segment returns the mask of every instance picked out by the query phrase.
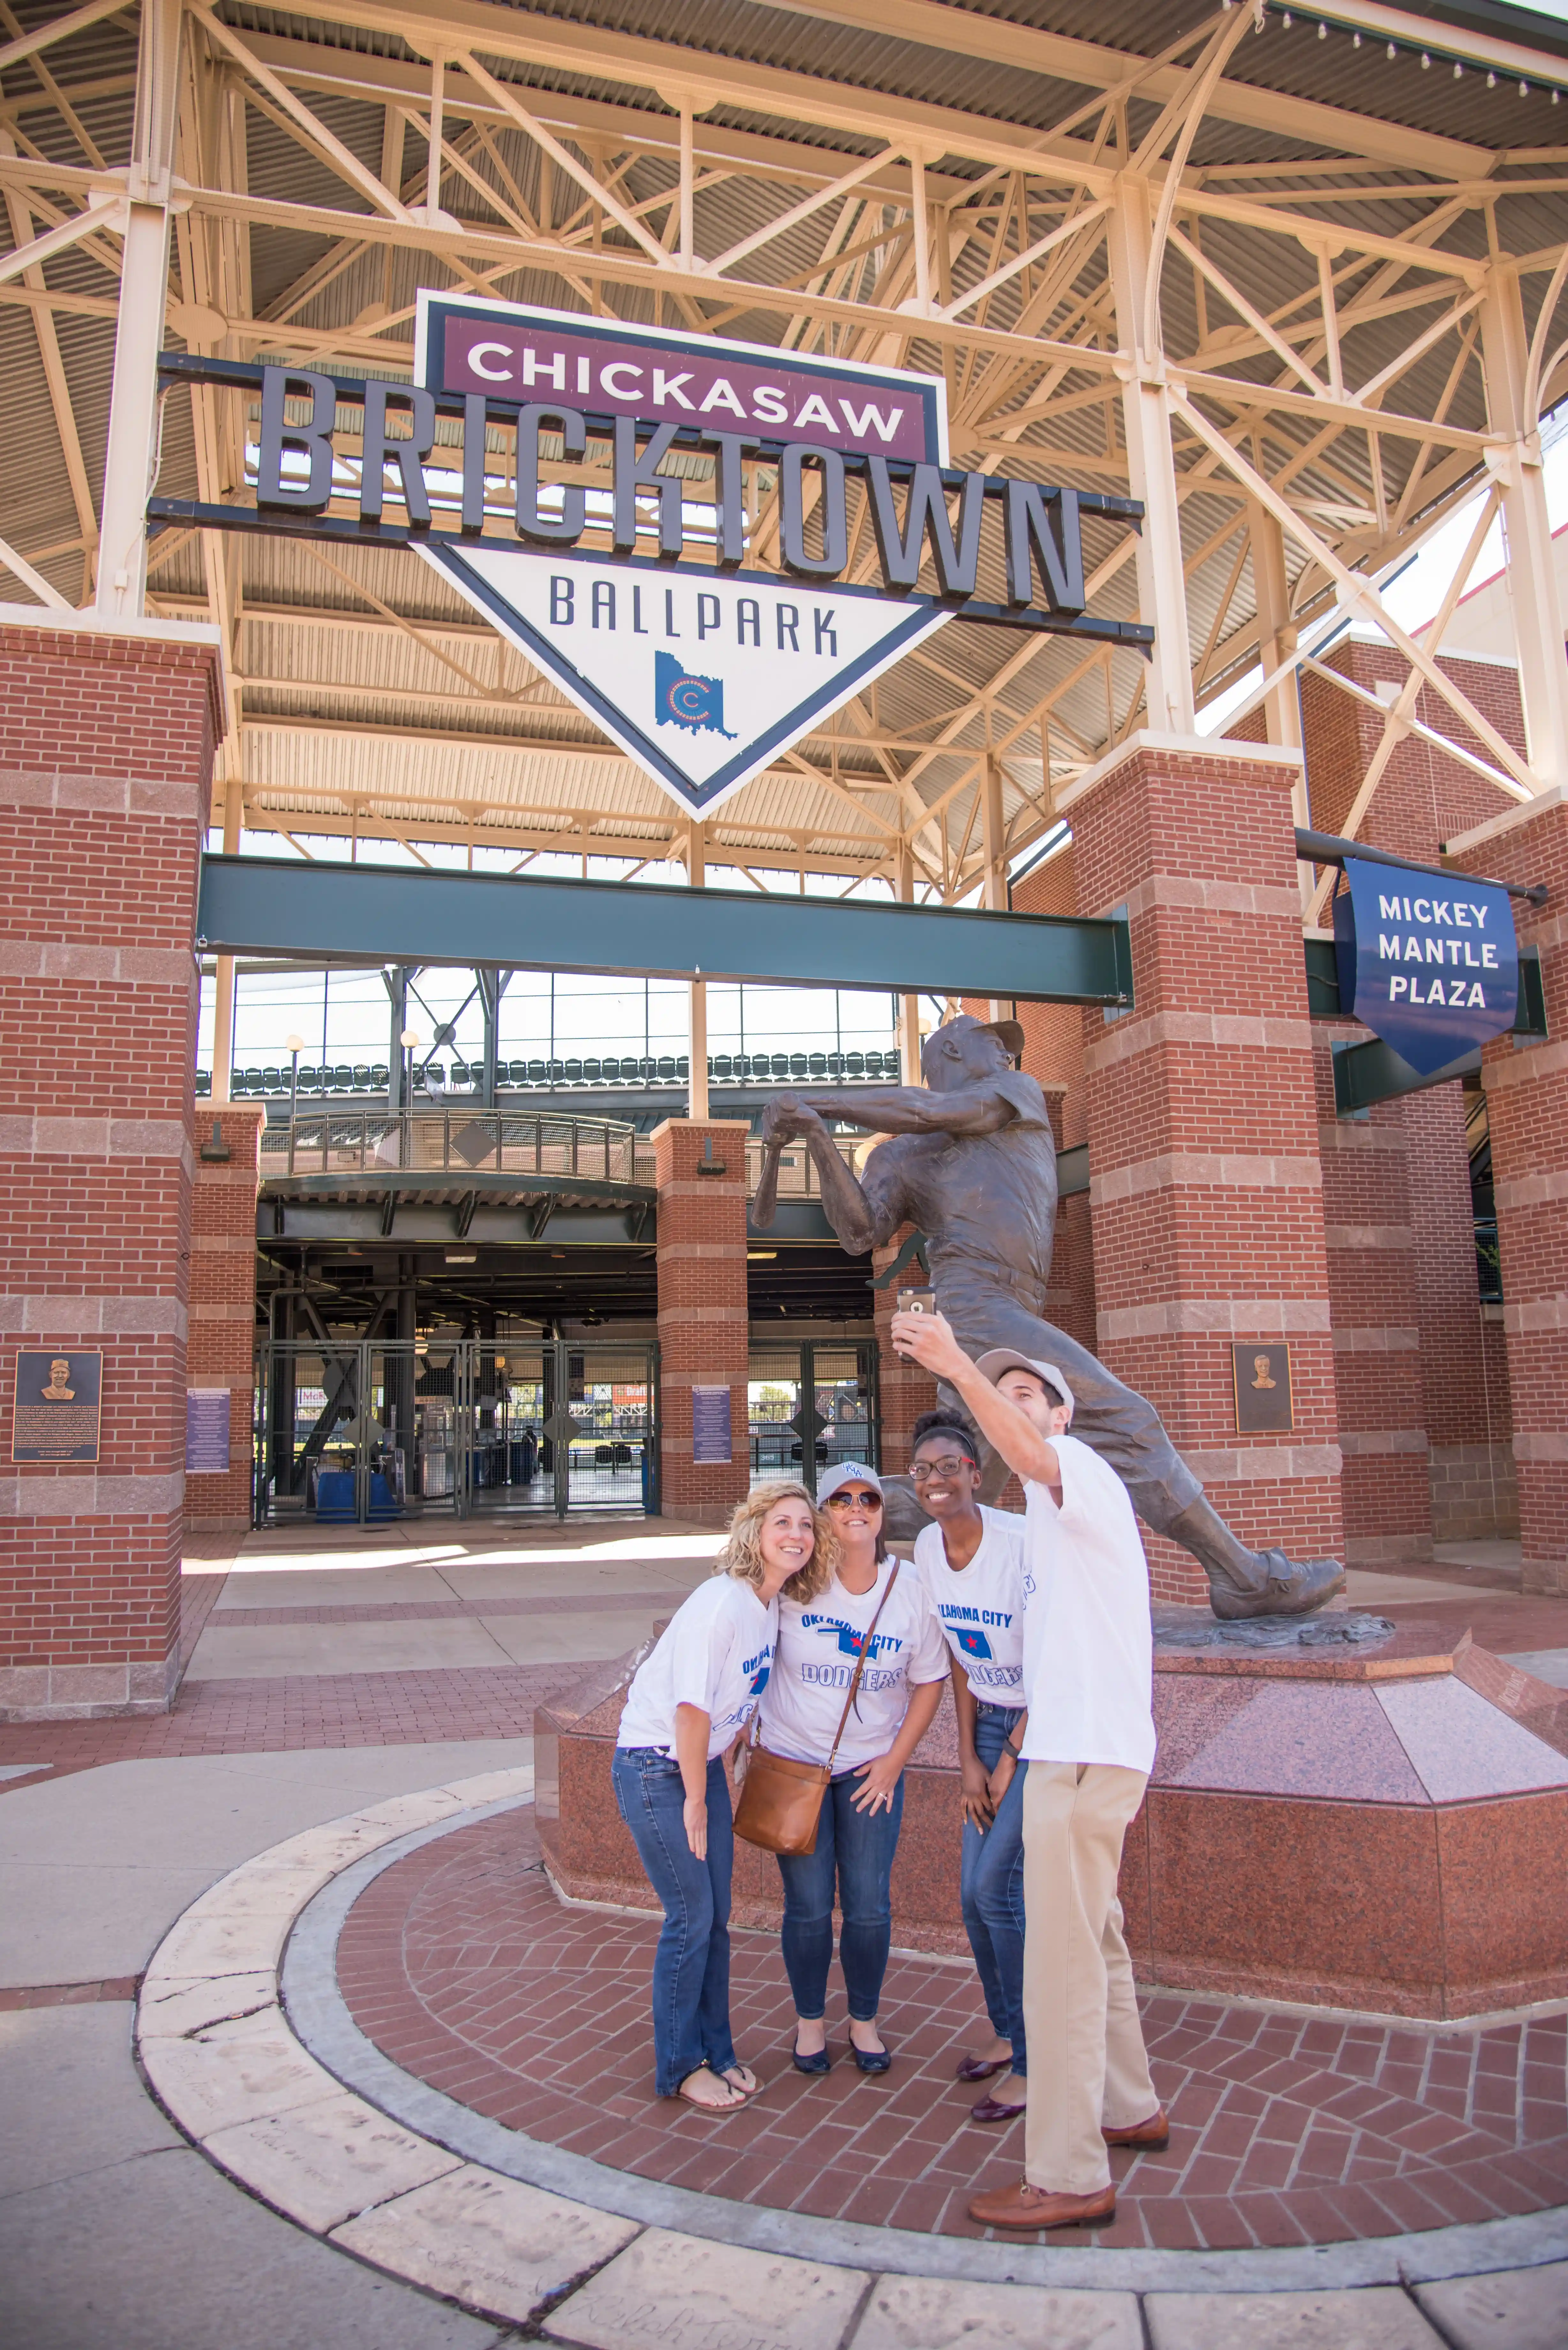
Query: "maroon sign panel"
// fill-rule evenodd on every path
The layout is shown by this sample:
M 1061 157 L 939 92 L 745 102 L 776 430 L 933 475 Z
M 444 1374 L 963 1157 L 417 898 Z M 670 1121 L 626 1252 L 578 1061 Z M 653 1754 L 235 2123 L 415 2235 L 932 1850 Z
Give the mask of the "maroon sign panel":
M 510 305 L 479 305 L 430 295 L 423 301 L 423 381 L 432 391 L 486 394 L 508 401 L 562 403 L 592 413 L 625 413 L 643 420 L 928 463 L 947 462 L 944 388 L 939 380 L 901 371 L 851 369 L 711 338 L 687 338 Z

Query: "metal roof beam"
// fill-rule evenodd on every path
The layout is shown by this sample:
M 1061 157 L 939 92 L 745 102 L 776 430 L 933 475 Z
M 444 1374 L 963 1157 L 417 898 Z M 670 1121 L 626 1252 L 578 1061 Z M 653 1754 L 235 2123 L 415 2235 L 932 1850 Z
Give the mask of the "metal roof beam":
M 204 859 L 197 925 L 202 951 L 286 954 L 325 953 L 324 941 L 348 958 L 466 966 L 483 962 L 515 968 L 1018 998 L 1026 1001 L 1123 1004 L 1131 1001 L 1130 948 L 1126 922 L 919 908 L 906 905 L 674 887 L 499 877 L 212 856 Z

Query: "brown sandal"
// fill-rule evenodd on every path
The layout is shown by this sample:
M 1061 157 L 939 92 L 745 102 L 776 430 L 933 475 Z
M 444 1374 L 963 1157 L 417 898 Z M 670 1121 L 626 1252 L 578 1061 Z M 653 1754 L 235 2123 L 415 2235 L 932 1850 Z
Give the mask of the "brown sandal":
M 701 2113 L 717 2117 L 742 2110 L 749 2102 L 748 2095 L 704 2065 L 681 2083 L 675 2094 L 679 2099 Z M 729 2102 L 719 2103 L 699 2098 L 690 2094 L 690 2083 L 703 2073 L 732 2093 Z

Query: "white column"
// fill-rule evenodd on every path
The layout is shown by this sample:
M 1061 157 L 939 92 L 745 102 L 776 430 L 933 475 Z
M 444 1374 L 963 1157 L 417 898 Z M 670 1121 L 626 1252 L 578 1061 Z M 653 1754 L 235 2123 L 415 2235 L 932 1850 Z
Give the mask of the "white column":
M 906 1086 L 919 1086 L 923 1081 L 921 1066 L 918 994 L 910 993 L 899 997 L 898 1033 L 902 1081 Z M 900 844 L 895 853 L 895 891 L 899 903 L 914 903 L 914 871 L 912 856 L 907 846 Z
M 987 754 L 981 785 L 982 795 L 981 814 L 984 872 L 981 904 L 987 910 L 1008 911 L 1009 895 L 1002 795 L 1002 772 L 1000 758 Z M 1009 1014 L 1012 1007 L 994 998 L 990 1000 L 989 1017 L 994 1021 Z
M 146 569 L 145 507 L 150 490 L 157 411 L 157 364 L 163 340 L 168 279 L 171 194 L 182 13 L 179 0 L 142 0 L 136 105 L 106 460 L 96 608 L 102 617 L 137 617 L 143 612 Z
M 1155 731 L 1191 736 L 1196 729 L 1178 500 L 1162 351 L 1144 348 L 1152 244 L 1152 192 L 1147 180 L 1123 175 L 1118 178 L 1107 245 L 1121 355 L 1117 371 L 1124 383 L 1123 408 L 1131 494 L 1145 504 L 1146 514 L 1136 557 L 1140 617 L 1156 629 L 1147 685 L 1147 724 Z
M 689 1118 L 704 1121 L 709 1118 L 707 1003 L 706 983 L 699 979 L 690 983 L 689 1035 Z M 689 886 L 701 887 L 705 878 L 705 827 L 694 822 L 689 829 Z
M 235 958 L 231 954 L 217 957 L 215 982 L 212 1099 L 213 1103 L 226 1105 L 230 1101 L 235 1002 Z M 231 775 L 226 780 L 223 824 L 223 853 L 237 854 L 240 845 L 244 790 L 239 776 Z
M 1527 395 L 1528 345 L 1517 273 L 1500 265 L 1492 270 L 1481 311 L 1482 344 L 1490 429 L 1508 437 L 1508 448 L 1499 454 L 1494 467 L 1503 485 L 1502 510 L 1507 587 L 1515 635 L 1528 762 L 1539 789 L 1568 783 L 1568 676 L 1538 426 Z
M 1266 676 L 1294 654 L 1299 633 L 1291 615 L 1283 531 L 1275 518 L 1255 501 L 1249 506 L 1251 551 L 1259 628 L 1259 659 Z M 1269 743 L 1301 751 L 1303 740 L 1298 678 L 1293 669 L 1280 679 L 1266 695 L 1263 705 Z M 1296 827 L 1305 828 L 1311 822 L 1304 764 L 1297 774 L 1293 788 L 1293 816 Z M 1304 911 L 1310 905 L 1315 888 L 1315 873 L 1310 862 L 1298 861 L 1298 884 Z

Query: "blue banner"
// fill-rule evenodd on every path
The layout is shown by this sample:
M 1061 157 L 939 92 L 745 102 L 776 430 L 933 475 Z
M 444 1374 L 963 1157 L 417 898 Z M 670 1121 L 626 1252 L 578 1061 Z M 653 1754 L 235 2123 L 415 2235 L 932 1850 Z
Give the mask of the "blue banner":
M 1345 883 L 1333 902 L 1341 1011 L 1361 1020 L 1420 1075 L 1431 1075 L 1514 1024 L 1518 993 L 1518 951 L 1511 899 L 1501 887 L 1460 877 L 1421 874 L 1345 858 Z

